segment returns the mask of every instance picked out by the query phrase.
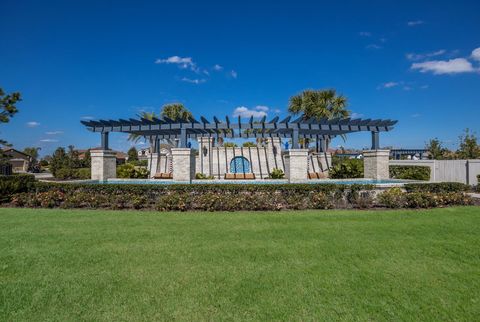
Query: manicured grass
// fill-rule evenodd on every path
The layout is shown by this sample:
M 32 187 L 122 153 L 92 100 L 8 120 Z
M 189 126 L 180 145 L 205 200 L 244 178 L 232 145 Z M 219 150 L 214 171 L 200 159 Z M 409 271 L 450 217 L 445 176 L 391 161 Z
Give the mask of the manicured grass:
M 0 321 L 36 320 L 90 320 L 94 321 L 171 320 L 395 320 L 425 321 L 454 320 L 474 321 L 480 317 L 480 207 L 464 207 L 418 211 L 315 211 L 264 213 L 169 213 L 57 210 L 0 209 Z

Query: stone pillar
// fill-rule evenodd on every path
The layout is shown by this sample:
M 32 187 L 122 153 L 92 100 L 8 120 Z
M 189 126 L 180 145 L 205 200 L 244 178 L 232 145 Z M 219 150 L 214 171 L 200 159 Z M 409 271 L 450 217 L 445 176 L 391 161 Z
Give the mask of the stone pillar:
M 116 153 L 111 150 L 91 150 L 91 179 L 94 180 L 104 181 L 110 178 L 116 178 Z
M 195 156 L 192 149 L 188 148 L 171 148 L 172 154 L 173 178 L 174 181 L 180 181 L 191 182 L 195 175 Z
M 286 178 L 288 178 L 289 182 L 295 182 L 306 181 L 308 178 L 307 174 L 308 166 L 308 149 L 290 149 L 285 156 L 285 170 Z
M 154 177 L 157 172 L 158 166 L 158 159 L 159 154 L 157 153 L 152 153 L 148 156 L 147 161 L 147 169 L 149 172 L 149 177 L 152 178 Z
M 390 150 L 367 150 L 363 151 L 364 163 L 364 178 L 379 180 L 384 179 L 389 179 L 389 160 Z
M 196 166 L 197 172 L 202 173 L 206 175 L 212 175 L 212 159 L 213 137 L 198 137 L 198 148 L 199 152 L 198 159 Z

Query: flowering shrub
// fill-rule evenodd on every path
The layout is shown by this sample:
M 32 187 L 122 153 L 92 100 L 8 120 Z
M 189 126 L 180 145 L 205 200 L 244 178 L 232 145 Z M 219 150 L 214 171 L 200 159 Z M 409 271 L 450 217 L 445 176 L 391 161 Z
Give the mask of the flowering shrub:
M 378 195 L 378 200 L 381 205 L 388 208 L 401 208 L 405 206 L 406 204 L 405 192 L 403 192 L 401 188 L 395 187 L 396 188 L 391 188 Z
M 373 186 L 369 185 L 301 184 L 260 185 L 252 184 L 241 185 L 235 184 L 217 184 L 195 185 L 182 184 L 174 185 L 106 185 L 42 183 L 36 183 L 35 188 L 27 192 L 14 194 L 9 205 L 19 207 L 72 208 L 117 209 L 143 209 L 165 211 L 187 211 L 194 210 L 211 211 L 266 210 L 320 209 L 343 208 L 371 208 L 375 206 L 394 208 L 410 207 L 415 208 L 424 208 L 451 205 L 467 205 L 472 203 L 471 199 L 462 192 L 439 192 L 419 191 L 405 192 L 398 188 L 392 188 L 376 196 Z

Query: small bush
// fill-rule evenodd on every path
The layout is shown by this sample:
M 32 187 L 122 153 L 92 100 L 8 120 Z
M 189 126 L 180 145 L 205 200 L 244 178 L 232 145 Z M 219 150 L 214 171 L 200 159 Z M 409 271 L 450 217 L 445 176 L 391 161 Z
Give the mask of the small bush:
M 282 169 L 273 168 L 271 172 L 269 178 L 272 179 L 282 179 L 286 176 L 285 175 Z
M 91 177 L 91 168 L 79 168 L 81 169 L 76 169 L 76 175 L 78 179 L 84 179 L 82 180 L 90 179 Z
M 196 173 L 195 178 L 199 180 L 212 180 L 215 178 L 212 176 L 207 176 L 206 174 L 200 173 Z
M 35 185 L 35 176 L 28 174 L 19 174 L 17 175 L 7 175 L 9 176 L 0 175 L 0 203 L 7 202 L 11 200 L 12 195 L 16 193 L 20 193 L 29 191 L 33 189 Z
M 430 175 L 431 169 L 427 166 L 397 166 L 393 165 L 389 167 L 390 177 L 394 179 L 415 180 L 419 180 L 426 181 L 430 180 Z
M 387 190 L 380 194 L 379 193 L 378 200 L 379 204 L 385 207 L 390 208 L 401 208 L 405 206 L 406 204 L 406 196 L 405 198 L 406 193 L 401 190 L 403 189 L 396 187 L 395 188 L 391 188 Z
M 361 178 L 363 178 L 364 174 L 364 167 L 363 160 L 357 159 L 342 159 L 330 169 L 329 173 L 329 177 L 335 179 Z
M 120 178 L 145 179 L 148 178 L 149 172 L 148 170 L 142 167 L 137 167 L 131 163 L 126 163 L 117 167 L 117 177 Z
M 129 160 L 126 162 L 135 166 L 142 167 L 147 167 L 148 165 L 148 161 L 146 160 Z
M 404 187 L 407 192 L 429 192 L 433 193 L 454 192 L 462 192 L 467 191 L 469 187 L 463 183 L 451 182 L 442 182 L 440 183 L 430 183 L 406 184 Z

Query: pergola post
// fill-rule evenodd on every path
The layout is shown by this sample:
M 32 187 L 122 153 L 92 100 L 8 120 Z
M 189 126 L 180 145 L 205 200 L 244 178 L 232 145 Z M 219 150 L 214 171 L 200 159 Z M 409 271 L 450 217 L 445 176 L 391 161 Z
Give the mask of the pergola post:
M 109 132 L 102 132 L 101 135 L 101 144 L 102 150 L 109 150 Z
M 378 150 L 380 145 L 379 138 L 379 132 L 377 131 L 372 131 L 371 134 L 372 139 L 371 150 Z
M 293 129 L 292 138 L 292 149 L 299 149 L 299 133 L 298 129 Z
M 109 132 L 101 132 L 101 149 L 91 150 L 91 180 L 105 181 L 111 178 L 116 178 L 116 153 L 109 149 L 109 143 L 108 136 Z

